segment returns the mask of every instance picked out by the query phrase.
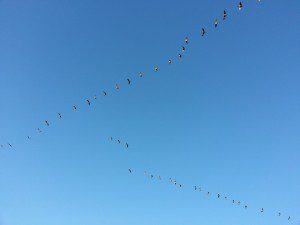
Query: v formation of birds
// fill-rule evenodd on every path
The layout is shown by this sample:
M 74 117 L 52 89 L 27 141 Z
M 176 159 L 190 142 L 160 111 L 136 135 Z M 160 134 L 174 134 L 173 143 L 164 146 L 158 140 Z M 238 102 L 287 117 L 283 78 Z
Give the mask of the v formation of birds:
M 189 42 L 189 37 L 185 37 L 184 41 L 184 45 L 181 46 L 181 51 L 178 55 L 178 59 L 181 60 L 183 55 L 182 54 L 186 52 L 186 46 Z M 124 144 L 124 146 L 127 150 L 129 148 L 129 144 L 118 139 L 111 137 L 110 136 L 109 141 L 115 141 L 119 144 Z M 143 174 L 151 179 L 163 180 L 160 175 L 156 176 L 152 174 L 150 174 L 145 170 Z M 213 194 L 207 190 L 205 191 L 202 187 L 194 186 L 194 191 L 198 191 L 204 193 L 208 196 L 210 196 Z M 170 183 L 180 188 L 184 185 L 175 180 L 177 179 L 169 178 L 169 183 Z M 232 204 L 242 205 L 246 209 L 248 209 L 248 205 L 239 201 L 232 199 Z M 14 147 L 11 142 L 7 142 L 7 144 L 0 144 L 0 148 L 3 149 L 7 146 L 8 148 L 13 149 Z M 225 195 L 221 195 L 219 192 L 214 195 L 219 199 L 229 200 L 230 198 Z M 207 30 L 204 26 L 200 31 L 200 36 L 204 37 L 207 33 Z M 213 27 L 216 28 L 219 26 L 219 20 L 215 19 L 213 22 Z M 242 10 L 244 6 L 242 2 L 239 2 L 237 7 L 238 11 Z M 224 10 L 222 20 L 224 21 L 227 19 L 228 15 L 226 10 Z M 126 78 L 126 82 L 129 87 L 132 83 L 132 78 Z M 109 94 L 106 90 L 102 90 L 102 96 L 105 97 Z M 158 65 L 154 65 L 154 72 L 160 71 Z M 86 99 L 87 106 L 91 106 L 92 103 L 90 99 Z M 58 119 L 63 119 L 62 113 L 57 112 Z M 44 121 L 46 127 L 50 127 L 50 122 L 47 120 Z M 115 88 L 118 92 L 120 89 L 120 85 L 115 83 Z M 128 173 L 133 174 L 134 172 L 133 168 L 128 168 Z M 170 65 L 175 61 L 170 58 L 167 63 Z M 139 72 L 137 77 L 143 78 L 143 72 Z M 75 105 L 72 106 L 73 111 L 77 111 L 78 107 Z M 38 127 L 37 129 L 37 133 L 42 133 L 42 129 Z M 280 211 L 275 214 L 280 217 L 283 215 Z M 28 135 L 25 138 L 30 141 L 32 136 Z M 259 212 L 264 214 L 264 208 L 260 208 Z M 94 95 L 92 99 L 97 100 L 98 95 Z M 289 216 L 287 216 L 287 220 L 290 220 L 292 218 Z M 262 0 L 256 0 L 259 2 Z

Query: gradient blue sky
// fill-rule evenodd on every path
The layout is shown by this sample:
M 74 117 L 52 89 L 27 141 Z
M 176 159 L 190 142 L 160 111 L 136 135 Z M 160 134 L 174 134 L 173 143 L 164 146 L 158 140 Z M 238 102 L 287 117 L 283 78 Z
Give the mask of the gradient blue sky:
M 245 6 L 241 13 L 237 11 L 238 1 L 213 0 L 171 1 L 139 1 L 53 0 L 49 1 L 27 0 L 0 0 L 0 143 L 12 142 L 14 149 L 0 149 L 0 224 L 5 225 L 119 225 L 123 224 L 138 225 L 169 224 L 218 225 L 223 224 L 254 225 L 272 225 L 299 224 L 300 218 L 300 63 L 300 4 L 299 0 L 244 1 Z M 225 201 L 194 192 L 193 185 L 198 185 L 215 193 L 220 192 L 248 204 L 248 210 Z M 185 186 L 182 190 L 176 189 L 166 181 L 151 181 L 143 175 L 144 169 L 164 178 L 174 177 Z M 181 63 L 176 58 L 186 35 L 191 39 Z M 107 90 L 109 94 L 105 99 L 100 97 L 88 108 L 84 99 L 101 94 L 102 90 Z M 129 150 L 107 140 L 111 135 L 131 144 Z M 199 36 L 201 26 L 207 27 L 207 35 L 204 39 Z M 228 10 L 228 21 L 221 21 L 223 8 Z M 212 25 L 215 18 L 220 18 L 220 26 L 215 30 Z M 126 84 L 126 77 L 131 77 L 133 83 L 129 88 Z M 121 88 L 118 94 L 114 89 L 115 83 L 119 83 Z M 159 64 L 159 73 L 153 73 L 154 64 Z M 166 65 L 169 58 L 175 59 L 173 66 Z M 44 119 L 50 120 L 50 128 L 45 127 Z M 141 80 L 137 75 L 140 70 L 145 73 Z M 279 218 L 275 215 L 280 209 L 284 216 Z M 57 119 L 57 111 L 65 117 L 61 120 Z M 265 208 L 264 216 L 259 213 L 260 206 Z M 78 112 L 71 111 L 74 104 L 78 106 Z M 38 127 L 44 131 L 41 135 L 35 131 Z M 31 142 L 26 141 L 27 135 L 33 136 Z M 126 170 L 130 167 L 134 172 L 130 175 Z M 288 213 L 294 218 L 287 222 Z

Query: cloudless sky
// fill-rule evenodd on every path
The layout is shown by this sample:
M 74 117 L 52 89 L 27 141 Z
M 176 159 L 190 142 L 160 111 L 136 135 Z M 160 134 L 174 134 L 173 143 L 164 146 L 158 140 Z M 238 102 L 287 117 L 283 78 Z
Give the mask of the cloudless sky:
M 212 0 L 153 1 L 39 0 L 0 0 L 0 143 L 6 146 L 0 150 L 0 225 L 119 225 L 123 224 L 138 225 L 187 224 L 200 225 L 267 225 L 300 224 L 300 41 L 300 4 L 299 0 L 244 1 L 244 9 L 239 13 L 237 9 L 238 1 Z M 248 205 L 248 210 L 216 197 L 217 192 Z M 190 41 L 181 61 L 177 57 L 187 35 Z M 161 175 L 163 181 L 151 180 L 143 175 L 144 169 L 156 176 Z M 170 176 L 184 185 L 182 189 L 176 188 L 168 182 Z M 192 189 L 195 184 L 212 193 L 210 197 Z M 122 146 L 107 139 L 111 136 L 122 140 Z M 213 20 L 219 18 L 219 28 L 213 29 Z M 203 39 L 200 33 L 202 26 L 208 30 Z M 228 18 L 222 22 L 223 9 L 227 10 Z M 114 89 L 116 82 L 121 86 L 119 92 Z M 133 83 L 129 87 L 126 80 L 129 76 Z M 92 103 L 88 108 L 85 99 L 90 99 Z M 79 108 L 76 112 L 71 111 L 74 104 Z M 130 143 L 127 151 L 124 146 L 124 141 Z M 58 111 L 64 116 L 60 121 L 57 115 Z M 101 96 L 104 89 L 109 94 L 105 97 Z M 50 127 L 45 126 L 44 120 L 49 120 Z M 157 63 L 159 71 L 155 74 L 154 67 Z M 172 65 L 166 64 L 170 57 L 173 61 Z M 138 77 L 140 70 L 144 75 L 143 79 Z M 97 100 L 92 99 L 94 93 L 98 96 Z M 282 217 L 277 216 L 278 211 L 282 211 Z M 7 147 L 7 142 L 12 144 L 13 148 Z M 261 206 L 266 210 L 260 214 Z M 128 168 L 134 172 L 129 175 Z M 293 219 L 287 221 L 289 214 Z M 43 131 L 40 135 L 37 128 Z

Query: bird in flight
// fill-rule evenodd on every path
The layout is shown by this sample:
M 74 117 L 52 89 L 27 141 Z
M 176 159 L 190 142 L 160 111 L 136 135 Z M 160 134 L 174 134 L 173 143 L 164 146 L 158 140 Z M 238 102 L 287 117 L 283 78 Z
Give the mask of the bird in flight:
M 49 123 L 46 119 L 45 122 L 48 127 L 49 125 Z
M 30 136 L 27 136 L 27 139 L 31 139 Z
M 132 84 L 131 83 L 131 81 L 128 77 L 127 79 L 128 85 Z
M 121 142 L 118 138 L 117 142 L 120 144 Z
M 120 88 L 118 84 L 115 85 L 116 90 L 119 90 Z
M 186 49 L 183 45 L 182 48 L 182 52 L 185 52 Z
M 129 146 L 129 144 L 127 143 L 125 145 L 127 149 Z
M 289 216 L 288 219 L 289 220 L 292 218 Z
M 188 44 L 189 40 L 187 36 L 185 39 L 185 43 Z
M 132 172 L 132 170 L 130 169 L 128 169 L 131 174 Z
M 9 142 L 8 144 L 12 149 L 12 146 Z
M 244 208 L 247 209 L 247 205 L 245 205 Z
M 223 20 L 225 20 L 227 16 L 227 13 L 224 9 L 223 16 Z
M 182 55 L 180 54 L 178 56 L 180 60 L 182 57 Z
M 218 24 L 218 20 L 216 18 L 214 22 L 214 27 L 217 28 Z
M 280 213 L 279 211 L 278 216 L 281 216 L 281 212 Z
M 242 10 L 243 6 L 242 2 L 239 2 L 238 9 L 239 11 Z
M 103 90 L 103 95 L 106 96 L 108 94 L 104 91 Z
M 217 197 L 220 198 L 220 194 L 218 194 Z
M 156 67 L 154 68 L 156 73 L 158 70 L 158 66 L 154 66 Z
M 62 117 L 61 113 L 58 113 L 59 118 L 61 119 Z
M 201 35 L 204 36 L 206 32 L 204 28 L 202 28 L 202 30 Z
M 37 129 L 40 134 L 42 132 L 40 128 Z
M 142 72 L 139 72 L 139 77 L 142 77 L 143 76 Z
M 264 208 L 262 208 L 261 211 L 262 214 L 264 212 Z
M 197 187 L 195 185 L 194 188 L 195 192 L 197 189 Z
M 168 61 L 168 64 L 171 64 L 172 62 L 170 58 Z
M 89 106 L 91 105 L 90 101 L 87 99 L 86 101 Z
M 74 104 L 73 109 L 75 112 L 77 109 L 77 108 Z
M 95 94 L 94 97 L 95 101 L 97 98 L 97 96 Z

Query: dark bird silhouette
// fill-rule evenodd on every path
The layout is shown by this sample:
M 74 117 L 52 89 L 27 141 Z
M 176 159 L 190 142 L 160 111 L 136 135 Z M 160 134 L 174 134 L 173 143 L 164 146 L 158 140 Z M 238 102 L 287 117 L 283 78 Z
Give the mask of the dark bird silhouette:
M 97 98 L 97 96 L 95 94 L 94 97 L 95 101 Z
M 128 169 L 131 174 L 132 172 L 132 170 L 130 169 Z
M 75 106 L 73 106 L 73 110 L 76 111 L 77 109 L 77 107 Z
M 224 9 L 223 16 L 223 20 L 225 20 L 227 16 L 227 13 Z
M 86 101 L 89 106 L 91 105 L 90 101 L 87 99 Z
M 46 119 L 45 122 L 48 127 L 49 125 L 49 123 Z
M 182 186 L 180 183 L 179 187 L 181 188 Z
M 220 194 L 218 194 L 217 197 L 220 198 Z
M 122 142 L 119 140 L 116 141 L 120 144 Z
M 142 77 L 143 76 L 142 72 L 139 72 L 139 77 Z
M 264 212 L 264 208 L 262 208 L 261 211 L 262 214 Z
M 206 32 L 204 28 L 202 28 L 202 30 L 201 35 L 204 36 Z
M 173 63 L 172 62 L 169 58 L 168 63 L 169 64 Z
M 61 119 L 62 117 L 61 113 L 58 113 L 59 118 Z
M 281 212 L 280 213 L 279 211 L 278 216 L 281 216 Z
M 182 52 L 185 52 L 186 50 L 186 49 L 183 45 L 182 47 Z
M 158 66 L 154 66 L 156 67 L 154 68 L 156 73 L 158 70 Z
M 40 128 L 37 129 L 40 134 L 42 132 Z
M 289 220 L 292 218 L 289 216 L 288 219 Z
M 216 18 L 214 22 L 214 27 L 217 28 L 218 24 L 218 20 Z
M 113 139 L 111 136 L 110 138 L 111 142 Z
M 12 146 L 9 142 L 8 144 L 12 149 Z
M 103 90 L 103 95 L 106 96 L 108 94 L 104 91 Z
M 223 197 L 226 199 L 224 200 L 227 200 L 227 196 Z
M 207 194 L 208 195 L 211 193 L 208 191 Z
M 31 139 L 30 136 L 27 136 L 27 139 Z
M 127 79 L 128 85 L 132 84 L 131 83 L 131 81 L 128 77 Z
M 194 188 L 195 192 L 197 189 L 197 187 L 195 185 Z
M 185 39 L 185 43 L 188 44 L 189 40 L 187 36 Z
M 178 56 L 180 60 L 182 57 L 182 55 L 180 54 Z
M 242 10 L 243 6 L 242 2 L 239 2 L 238 9 L 238 10 Z
M 244 208 L 247 209 L 247 205 L 245 205 Z
M 237 204 L 240 205 L 240 201 L 239 200 Z
M 154 176 L 151 174 L 151 178 L 152 180 Z
M 118 84 L 115 85 L 116 90 L 119 90 L 120 88 Z
M 127 143 L 125 145 L 127 149 L 129 146 L 129 144 Z

